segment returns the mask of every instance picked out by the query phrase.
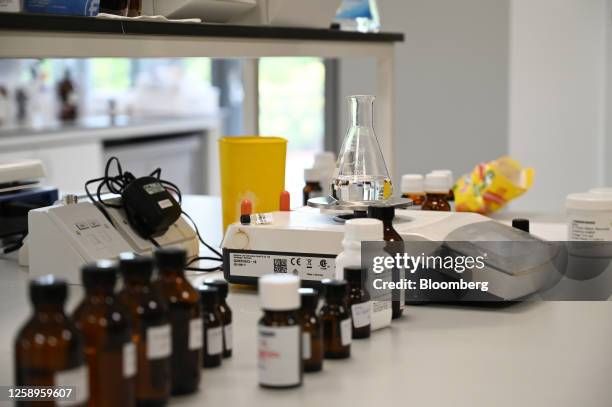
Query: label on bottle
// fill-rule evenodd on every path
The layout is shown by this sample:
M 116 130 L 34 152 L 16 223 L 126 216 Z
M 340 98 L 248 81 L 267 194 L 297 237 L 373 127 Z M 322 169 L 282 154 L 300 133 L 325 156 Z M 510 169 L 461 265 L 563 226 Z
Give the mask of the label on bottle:
M 258 337 L 258 356 L 259 382 L 264 385 L 273 386 L 288 386 L 300 384 L 301 372 L 301 361 L 302 351 L 300 344 L 301 326 L 273 327 L 259 326 Z
M 221 327 L 214 328 L 208 328 L 206 332 L 206 336 L 207 342 L 206 347 L 206 351 L 208 355 L 217 355 L 223 353 L 223 332 Z
M 203 322 L 202 318 L 195 318 L 190 320 L 189 331 L 188 346 L 190 351 L 198 350 L 203 347 Z
M 229 351 L 230 350 L 232 349 L 233 345 L 233 330 L 232 325 L 231 323 L 224 326 L 223 331 L 225 343 L 225 350 Z
M 351 314 L 355 328 L 361 328 L 367 326 L 371 324 L 371 313 L 372 307 L 370 301 L 362 303 L 356 304 L 351 305 Z
M 351 344 L 352 336 L 352 325 L 351 318 L 348 318 L 340 322 L 341 340 L 342 346 L 346 346 Z
M 612 211 L 572 211 L 569 213 L 568 228 L 568 239 L 574 241 L 612 241 Z
M 304 360 L 307 360 L 311 358 L 311 337 L 310 333 L 306 332 L 303 332 L 302 337 L 302 356 Z
M 147 331 L 147 358 L 148 360 L 165 358 L 171 356 L 171 328 L 169 324 L 148 328 Z
M 132 341 L 125 343 L 122 350 L 123 368 L 123 378 L 131 378 L 136 374 L 137 370 L 137 359 L 136 346 Z
M 87 365 L 85 364 L 79 367 L 67 370 L 56 372 L 54 376 L 54 385 L 60 387 L 74 387 L 75 397 L 69 401 L 60 399 L 56 400 L 56 405 L 61 406 L 69 406 L 88 403 L 89 397 L 89 383 L 88 378 L 89 378 Z

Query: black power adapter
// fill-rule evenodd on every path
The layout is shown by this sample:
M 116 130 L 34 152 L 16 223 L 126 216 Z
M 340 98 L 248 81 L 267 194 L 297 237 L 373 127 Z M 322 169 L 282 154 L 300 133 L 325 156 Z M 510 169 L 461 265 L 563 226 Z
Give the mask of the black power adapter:
M 145 176 L 134 180 L 127 185 L 122 194 L 122 201 L 129 223 L 141 237 L 147 238 L 160 236 L 167 232 L 170 226 L 178 220 L 181 214 L 181 208 L 179 204 L 160 182 L 158 179 L 150 176 Z

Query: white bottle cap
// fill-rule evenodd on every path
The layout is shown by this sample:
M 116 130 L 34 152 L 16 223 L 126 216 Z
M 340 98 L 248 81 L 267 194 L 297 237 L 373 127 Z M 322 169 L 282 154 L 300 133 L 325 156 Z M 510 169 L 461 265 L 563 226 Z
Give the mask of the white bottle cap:
M 383 222 L 377 219 L 365 218 L 360 218 L 356 219 L 351 219 L 345 222 L 345 233 L 344 240 L 361 241 L 379 241 L 383 240 Z
M 424 177 L 420 174 L 408 174 L 402 176 L 401 181 L 401 193 L 424 193 Z
M 584 210 L 605 211 L 612 211 L 612 195 L 603 193 L 577 193 L 568 195 L 566 199 L 566 209 Z
M 334 169 L 336 166 L 336 158 L 333 152 L 326 151 L 321 153 L 316 154 L 313 167 L 316 168 Z
M 448 179 L 448 190 L 449 190 L 453 187 L 454 183 L 454 176 L 452 171 L 447 169 L 443 169 L 441 170 L 435 170 L 430 173 L 432 173 L 436 174 L 437 173 L 446 175 Z
M 590 193 L 601 194 L 611 194 L 612 196 L 612 187 L 604 187 L 600 188 L 594 188 L 589 191 Z
M 441 173 L 433 173 L 433 172 L 426 175 L 424 184 L 425 192 L 430 193 L 449 193 L 450 187 L 448 181 L 449 179 L 447 174 Z
M 299 309 L 301 304 L 300 296 L 298 291 L 300 287 L 300 278 L 289 274 L 268 274 L 259 278 L 258 283 L 258 288 L 261 307 L 265 310 L 272 311 L 286 311 Z
M 321 178 L 321 175 L 319 170 L 315 168 L 311 168 L 309 169 L 305 169 L 304 172 L 304 178 L 306 182 L 320 182 Z

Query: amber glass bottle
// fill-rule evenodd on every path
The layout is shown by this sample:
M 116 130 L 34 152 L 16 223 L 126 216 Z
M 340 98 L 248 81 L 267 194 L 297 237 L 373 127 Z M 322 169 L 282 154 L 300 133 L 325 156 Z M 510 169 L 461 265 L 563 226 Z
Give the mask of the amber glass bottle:
M 67 283 L 52 276 L 47 276 L 31 281 L 29 289 L 30 299 L 34 309 L 31 317 L 19 331 L 15 341 L 15 385 L 20 386 L 76 386 L 76 399 L 72 405 L 81 406 L 86 406 L 89 398 L 88 373 L 85 357 L 83 340 L 75 325 L 65 314 L 64 307 L 68 292 Z M 38 406 L 46 404 L 39 402 L 24 402 L 18 404 L 25 406 L 31 405 Z M 46 405 L 55 405 L 52 401 Z
M 390 243 L 384 248 L 390 255 L 394 256 L 399 252 L 403 252 L 403 240 L 397 231 L 393 228 L 393 221 L 395 217 L 395 208 L 390 206 L 372 206 L 368 208 L 368 216 L 383 221 L 383 236 L 385 241 Z M 394 289 L 392 292 L 392 318 L 396 319 L 402 316 L 405 306 L 405 290 Z M 392 280 L 396 283 L 401 281 L 404 273 L 396 268 L 392 269 Z
M 227 299 L 229 291 L 229 285 L 225 280 L 217 279 L 206 279 L 204 284 L 216 287 L 219 291 L 219 301 L 218 310 L 223 326 L 223 358 L 228 358 L 232 356 L 233 340 L 232 311 L 227 302 Z
M 451 211 L 451 207 L 447 199 L 449 193 L 427 193 L 426 197 L 426 201 L 422 204 L 422 210 L 435 211 Z
M 117 268 L 114 262 L 106 261 L 101 261 L 96 263 L 87 265 L 82 268 L 82 280 L 85 290 L 85 296 L 73 315 L 73 319 L 85 342 L 85 353 L 89 371 L 90 396 L 89 407 L 108 406 L 133 406 L 135 402 L 136 346 L 132 341 L 132 332 L 127 309 L 120 304 L 114 292 L 117 276 Z
M 185 277 L 184 269 L 186 264 L 186 251 L 176 248 L 167 248 L 156 251 L 155 256 L 158 272 L 158 278 L 157 283 L 161 296 L 165 301 L 168 307 L 168 312 L 172 333 L 172 354 L 171 358 L 172 376 L 172 394 L 188 394 L 197 391 L 200 382 L 201 372 L 200 360 L 202 359 L 202 310 L 199 299 L 199 294 Z
M 202 366 L 207 368 L 217 367 L 221 365 L 223 356 L 223 326 L 220 315 L 218 311 L 219 297 L 219 290 L 215 287 L 204 284 L 199 287 L 200 300 L 202 305 L 204 349 L 202 361 Z
M 422 206 L 421 210 L 438 211 L 451 211 L 451 207 L 448 201 L 449 191 L 449 179 L 447 174 L 441 173 L 429 173 L 425 179 L 425 183 L 426 199 Z
M 370 295 L 365 286 L 367 269 L 353 268 L 344 268 L 344 277 L 348 284 L 348 299 L 347 304 L 350 311 L 352 323 L 352 339 L 361 339 L 370 337 L 371 333 L 371 317 L 372 305 L 370 301 Z
M 323 364 L 323 342 L 322 325 L 317 314 L 317 308 L 319 297 L 318 292 L 311 288 L 300 288 L 299 291 L 301 299 L 300 317 L 302 325 L 302 353 L 304 368 L 304 372 L 312 372 L 321 371 Z
M 418 206 L 422 205 L 425 199 L 424 182 L 424 177 L 420 174 L 407 174 L 402 176 L 401 181 L 401 187 L 402 197 L 410 199 L 413 201 L 413 205 Z
M 304 173 L 306 184 L 303 190 L 303 205 L 306 206 L 309 199 L 323 196 L 324 192 L 320 182 L 321 175 L 318 170 L 314 169 L 305 169 Z
M 285 274 L 268 274 L 258 279 L 259 298 L 264 314 L 258 324 L 258 358 L 259 382 L 260 386 L 268 388 L 288 388 L 301 386 L 303 381 L 302 336 L 302 330 L 299 316 L 300 300 L 299 289 L 301 280 L 296 276 Z
M 352 333 L 352 324 L 347 305 L 347 283 L 343 280 L 336 280 L 326 279 L 322 281 L 325 292 L 325 301 L 320 313 L 320 317 L 323 328 L 324 356 L 331 359 L 340 359 L 350 357 Z
M 129 4 L 128 15 L 130 17 L 136 17 L 141 16 L 142 12 L 142 0 L 129 0 Z
M 124 286 L 119 295 L 120 303 L 127 307 L 133 324 L 133 339 L 137 348 L 136 398 L 138 404 L 158 406 L 167 404 L 171 388 L 171 329 L 168 318 L 168 313 L 166 304 L 151 284 L 151 278 L 154 264 L 152 258 L 139 256 L 129 253 L 125 253 L 120 256 L 119 269 L 124 281 Z
M 123 16 L 127 16 L 128 10 L 128 5 L 130 0 L 100 0 L 99 13 L 105 13 L 118 15 Z

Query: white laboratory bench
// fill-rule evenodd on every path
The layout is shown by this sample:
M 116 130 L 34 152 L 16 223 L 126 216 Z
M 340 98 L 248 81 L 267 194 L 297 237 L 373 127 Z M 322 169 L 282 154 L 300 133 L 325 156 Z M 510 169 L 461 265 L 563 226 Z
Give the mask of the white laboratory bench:
M 556 407 L 610 407 L 612 399 L 612 302 L 526 302 L 500 309 L 451 306 L 407 306 L 403 317 L 387 329 L 375 332 L 369 340 L 353 341 L 351 359 L 338 361 L 325 360 L 323 372 L 305 375 L 303 387 L 297 389 L 277 391 L 261 389 L 257 383 L 256 326 L 260 313 L 255 291 L 233 286 L 228 299 L 234 313 L 234 355 L 219 368 L 204 370 L 200 392 L 195 395 L 172 399 L 172 405 L 205 406 L 394 406 L 514 407 L 521 406 Z M 0 259 L 0 366 L 0 385 L 13 384 L 13 362 L 12 345 L 15 333 L 30 311 L 27 296 L 27 270 L 19 268 L 14 259 Z M 216 243 L 221 240 L 220 200 L 200 197 L 187 200 L 188 210 L 196 220 L 206 240 Z M 564 226 L 556 221 L 531 215 L 533 232 L 549 239 L 564 239 Z M 72 287 L 70 310 L 81 295 L 79 287 Z M 195 281 L 204 277 L 194 275 Z
M 218 179 L 217 139 L 221 136 L 222 115 L 196 117 L 154 117 L 144 118 L 117 116 L 113 121 L 107 116 L 84 118 L 72 124 L 62 124 L 58 123 L 43 127 L 0 127 L 0 162 L 18 159 L 40 159 L 45 167 L 46 183 L 65 191 L 79 191 L 86 180 L 100 177 L 109 156 L 116 155 L 136 173 L 153 169 L 156 165 L 172 171 L 171 178 L 194 193 L 210 193 L 218 190 L 219 186 L 208 181 Z

